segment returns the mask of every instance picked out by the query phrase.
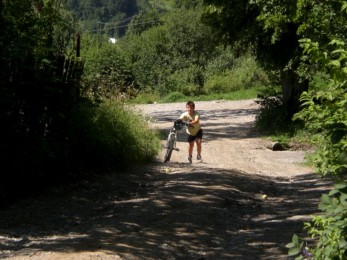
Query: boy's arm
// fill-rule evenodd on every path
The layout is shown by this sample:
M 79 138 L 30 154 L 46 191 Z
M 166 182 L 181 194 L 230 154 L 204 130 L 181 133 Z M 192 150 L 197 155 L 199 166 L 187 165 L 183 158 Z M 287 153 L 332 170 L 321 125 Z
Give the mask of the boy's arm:
M 195 117 L 193 121 L 189 122 L 190 125 L 198 124 L 199 122 L 199 118 L 201 117 L 197 114 L 196 116 L 195 114 Z

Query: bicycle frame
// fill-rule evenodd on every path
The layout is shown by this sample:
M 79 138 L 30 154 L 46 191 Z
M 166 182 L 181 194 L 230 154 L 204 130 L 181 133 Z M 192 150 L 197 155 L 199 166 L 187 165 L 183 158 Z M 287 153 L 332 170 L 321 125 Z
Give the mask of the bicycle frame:
M 179 150 L 176 148 L 177 134 L 178 130 L 182 128 L 183 123 L 177 124 L 175 123 L 173 128 L 171 129 L 167 139 L 166 147 L 166 151 L 164 159 L 164 163 L 165 162 L 171 161 L 170 160 L 172 153 L 173 150 Z

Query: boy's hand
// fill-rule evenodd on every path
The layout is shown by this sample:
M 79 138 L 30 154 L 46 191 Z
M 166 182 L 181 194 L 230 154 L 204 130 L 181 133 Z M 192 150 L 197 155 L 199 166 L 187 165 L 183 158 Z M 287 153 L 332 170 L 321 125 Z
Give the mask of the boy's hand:
M 193 127 L 193 124 L 192 126 L 190 122 L 185 122 L 185 125 L 188 127 Z

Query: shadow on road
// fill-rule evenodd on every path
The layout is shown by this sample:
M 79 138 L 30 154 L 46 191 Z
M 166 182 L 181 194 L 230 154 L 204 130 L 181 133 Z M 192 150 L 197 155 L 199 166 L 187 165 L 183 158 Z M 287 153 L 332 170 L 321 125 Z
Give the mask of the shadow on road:
M 125 259 L 288 259 L 285 244 L 290 243 L 293 233 L 302 234 L 303 222 L 309 220 L 308 216 L 316 212 L 321 194 L 330 189 L 331 184 L 330 180 L 322 180 L 315 174 L 300 175 L 291 179 L 248 174 L 229 169 L 218 169 L 197 164 L 189 165 L 181 163 L 155 164 L 135 166 L 129 172 L 104 176 L 97 180 L 57 188 L 39 197 L 24 200 L 0 212 L 0 258 L 15 256 L 35 256 L 35 252 L 59 252 L 70 253 L 101 252 L 110 256 L 119 256 Z M 204 141 L 222 138 L 241 139 L 255 137 L 256 133 L 251 130 L 258 109 L 219 109 L 210 109 L 200 111 L 204 129 Z M 159 111 L 149 114 L 166 134 L 168 122 L 173 122 L 184 110 L 173 110 L 169 112 Z M 185 141 L 185 135 L 182 130 L 178 142 Z M 247 120 L 237 120 L 245 115 Z M 225 118 L 225 122 L 218 123 Z
M 289 180 L 245 174 L 226 169 L 202 168 L 178 164 L 143 166 L 123 175 L 108 176 L 98 181 L 57 189 L 39 198 L 26 200 L 0 213 L 0 258 L 16 255 L 21 255 L 36 251 L 71 252 L 105 252 L 111 255 L 118 255 L 128 259 L 273 259 L 286 258 L 287 252 L 284 246 L 290 241 L 293 234 L 302 232 L 303 223 L 309 215 L 317 211 L 317 205 L 320 195 L 328 189 L 330 182 L 318 179 L 316 175 L 307 175 Z M 262 199 L 265 194 L 268 199 Z
M 204 132 L 204 140 L 208 141 L 211 140 L 215 140 L 221 138 L 237 139 L 252 138 L 260 135 L 253 129 L 254 122 L 254 118 L 259 111 L 257 108 L 249 109 L 226 109 L 218 110 L 212 108 L 211 110 L 207 110 L 199 111 L 201 115 L 201 119 L 202 125 Z M 160 111 L 154 112 L 150 114 L 151 118 L 155 121 L 157 126 L 161 132 L 161 136 L 164 141 L 166 139 L 170 129 L 173 125 L 174 120 L 176 120 L 183 111 L 179 110 L 176 110 L 169 113 L 166 111 Z M 250 120 L 245 122 L 240 121 L 240 122 L 232 124 L 227 123 L 230 121 L 235 121 L 237 122 L 237 118 L 244 118 L 245 116 L 250 117 Z M 162 123 L 166 123 L 169 122 L 173 122 L 169 127 L 160 125 Z M 221 117 L 229 120 L 221 123 L 220 121 Z M 179 132 L 179 135 L 183 133 L 183 135 L 185 131 L 184 129 Z

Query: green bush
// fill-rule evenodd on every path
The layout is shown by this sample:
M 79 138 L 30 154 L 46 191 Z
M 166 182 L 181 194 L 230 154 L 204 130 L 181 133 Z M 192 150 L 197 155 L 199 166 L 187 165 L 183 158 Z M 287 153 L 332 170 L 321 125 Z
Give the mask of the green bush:
M 158 133 L 149 128 L 148 122 L 140 115 L 129 109 L 119 102 L 111 100 L 104 100 L 101 103 L 92 105 L 88 102 L 82 104 L 74 117 L 74 127 L 70 137 L 72 148 L 76 163 L 85 167 L 101 169 L 115 169 L 129 165 L 144 162 L 153 159 L 160 149 L 160 142 Z
M 122 50 L 118 45 L 109 43 L 107 36 L 97 35 L 91 35 L 85 34 L 82 38 L 82 48 L 81 52 L 86 61 L 84 69 L 84 74 L 81 91 L 82 95 L 87 97 L 96 99 L 107 98 L 114 98 L 127 91 L 135 88 L 134 82 L 134 78 L 130 71 L 130 67 L 126 62 Z
M 160 94 L 156 92 L 152 91 L 139 91 L 134 98 L 132 98 L 127 100 L 128 103 L 137 104 L 152 104 L 160 101 Z
M 210 76 L 223 73 L 234 68 L 235 64 L 235 58 L 232 50 L 230 47 L 226 49 L 225 49 L 221 47 L 217 48 L 218 53 L 214 58 L 210 60 L 206 66 L 206 71 L 205 73 L 206 77 L 210 77 Z
M 287 126 L 288 122 L 285 121 L 285 118 L 287 118 L 287 111 L 283 105 L 280 93 L 281 93 L 280 86 L 270 86 L 272 87 L 267 87 L 260 90 L 257 96 L 258 98 L 257 102 L 260 106 L 260 113 L 256 117 L 255 128 L 259 131 L 263 133 L 278 133 Z
M 170 93 L 161 99 L 161 103 L 171 103 L 180 101 L 185 100 L 188 98 L 183 94 L 179 92 L 172 92 Z
M 202 90 L 204 83 L 204 72 L 202 66 L 192 65 L 190 67 L 175 71 L 169 78 L 169 84 L 173 87 L 169 87 L 175 91 L 182 92 L 184 95 L 189 96 L 193 96 L 203 94 Z
M 292 242 L 287 245 L 290 255 L 297 256 L 297 259 L 303 259 L 309 256 L 315 259 L 347 259 L 347 185 L 345 182 L 347 170 L 347 115 L 346 111 L 347 99 L 346 77 L 347 73 L 345 61 L 347 57 L 347 53 L 344 41 L 334 40 L 330 41 L 330 46 L 335 47 L 333 51 L 329 52 L 319 49 L 318 44 L 308 39 L 302 39 L 301 45 L 306 53 L 310 54 L 312 60 L 317 64 L 323 65 L 323 71 L 326 70 L 330 72 L 330 80 L 324 91 L 318 91 L 304 92 L 301 97 L 303 104 L 303 110 L 294 116 L 297 119 L 304 120 L 309 131 L 314 135 L 318 136 L 318 148 L 314 162 L 317 169 L 323 175 L 331 175 L 338 181 L 333 190 L 328 194 L 323 195 L 319 207 L 324 213 L 312 217 L 311 223 L 304 223 L 309 235 L 311 235 L 315 240 L 313 244 L 307 243 L 304 239 L 300 239 L 297 235 L 294 235 Z
M 208 94 L 219 93 L 226 93 L 234 91 L 241 89 L 239 82 L 235 83 L 234 78 L 231 71 L 231 73 L 220 74 L 211 76 L 208 78 L 204 86 L 204 92 Z
M 315 164 L 319 172 L 324 175 L 329 174 L 339 177 L 344 176 L 347 172 L 347 115 L 346 111 L 347 99 L 346 77 L 347 73 L 346 67 L 341 64 L 338 60 L 344 60 L 347 56 L 346 51 L 342 50 L 344 42 L 333 41 L 331 45 L 337 44 L 336 48 L 342 48 L 331 53 L 330 56 L 325 53 L 320 52 L 315 44 L 308 40 L 302 42 L 308 52 L 308 49 L 312 55 L 316 55 L 319 60 L 324 62 L 332 74 L 330 82 L 323 90 L 317 91 L 304 92 L 301 97 L 301 101 L 303 105 L 302 111 L 295 115 L 294 119 L 298 119 L 307 122 L 306 126 L 311 133 L 317 137 L 317 144 L 318 148 L 315 159 Z
M 313 216 L 312 221 L 305 223 L 305 228 L 313 239 L 309 239 L 301 238 L 296 235 L 293 236 L 292 241 L 285 246 L 289 249 L 289 255 L 296 256 L 296 259 L 334 259 L 341 260 L 346 259 L 347 255 L 347 183 L 340 183 L 335 185 L 335 188 L 328 194 L 323 194 L 321 198 L 321 203 L 319 204 L 319 208 L 324 214 Z
M 247 54 L 236 59 L 232 60 L 231 54 L 228 55 L 230 60 L 228 64 L 227 62 L 228 60 L 224 60 L 224 62 L 220 62 L 220 59 L 216 59 L 214 63 L 210 63 L 206 72 L 206 82 L 203 89 L 205 93 L 209 94 L 214 93 L 224 93 L 250 88 L 261 86 L 269 85 L 269 80 L 266 73 L 259 66 L 252 55 Z

